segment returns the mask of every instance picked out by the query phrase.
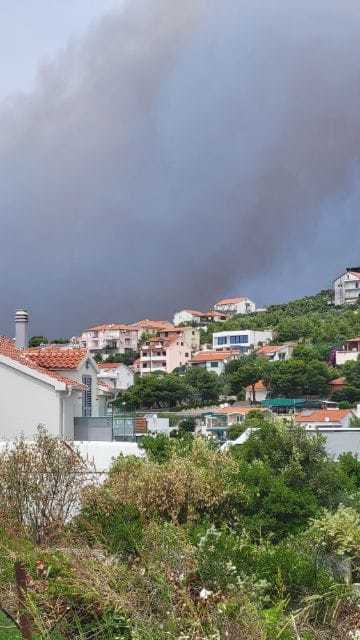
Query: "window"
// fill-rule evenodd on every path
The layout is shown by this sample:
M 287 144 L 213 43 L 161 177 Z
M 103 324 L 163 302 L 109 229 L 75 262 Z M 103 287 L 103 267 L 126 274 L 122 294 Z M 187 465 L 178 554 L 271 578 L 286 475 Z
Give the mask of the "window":
M 226 345 L 227 343 L 227 337 L 218 337 L 217 339 L 217 343 L 219 346 L 222 345 Z
M 142 363 L 142 367 L 145 368 L 147 368 L 147 363 Z
M 218 362 L 216 361 L 212 361 L 210 364 L 211 368 L 217 368 L 218 366 Z
M 92 376 L 82 375 L 82 382 L 87 388 L 83 391 L 82 398 L 82 417 L 91 417 L 92 413 Z
M 241 344 L 248 343 L 248 335 L 237 335 L 235 336 L 231 336 L 230 339 L 230 344 Z
M 189 353 L 185 353 L 185 357 L 189 358 L 187 357 L 189 357 Z
M 236 416 L 236 421 L 237 423 L 241 423 L 243 419 L 243 416 L 239 415 Z

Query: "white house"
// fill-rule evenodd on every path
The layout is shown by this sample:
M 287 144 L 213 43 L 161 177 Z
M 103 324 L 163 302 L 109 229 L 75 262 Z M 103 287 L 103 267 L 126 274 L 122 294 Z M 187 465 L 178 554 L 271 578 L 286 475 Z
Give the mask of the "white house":
M 43 369 L 57 373 L 63 376 L 70 376 L 72 380 L 85 386 L 85 390 L 82 395 L 75 400 L 74 413 L 74 417 L 97 417 L 99 414 L 97 380 L 98 368 L 90 353 L 84 348 L 65 348 L 53 345 L 43 347 L 28 349 L 23 352 L 25 356 L 35 364 Z
M 228 315 L 214 311 L 203 312 L 194 310 L 185 309 L 177 312 L 174 314 L 173 323 L 176 327 L 177 326 L 188 323 L 195 324 L 202 326 L 207 326 L 209 323 L 225 321 Z
M 222 313 L 230 316 L 238 314 L 245 314 L 254 313 L 256 310 L 256 304 L 251 300 L 247 297 L 236 297 L 232 298 L 228 298 L 220 300 L 214 305 L 214 311 Z
M 139 330 L 131 325 L 121 324 L 103 324 L 91 327 L 82 333 L 79 339 L 74 339 L 82 346 L 92 353 L 100 353 L 105 355 L 110 353 L 123 354 L 138 350 Z
M 335 359 L 336 357 L 336 365 L 340 366 L 350 361 L 356 361 L 359 359 L 360 351 L 360 337 L 356 337 L 346 341 L 343 346 L 342 349 L 336 350 Z
M 41 367 L 21 350 L 16 348 L 12 339 L 0 338 L 0 438 L 7 439 L 12 439 L 22 434 L 29 439 L 33 437 L 39 425 L 44 425 L 51 434 L 66 439 L 73 439 L 74 433 L 74 417 L 82 414 L 83 397 L 89 392 L 83 382 L 63 374 L 59 371 L 54 371 Z
M 291 358 L 294 350 L 294 343 L 285 343 L 281 345 L 265 345 L 261 347 L 256 351 L 257 355 L 265 358 L 271 361 L 278 361 L 287 360 Z
M 255 402 L 261 402 L 267 399 L 267 388 L 262 380 L 257 381 L 254 386 L 255 388 Z M 245 399 L 249 402 L 253 402 L 253 388 L 250 384 L 249 386 L 247 386 L 245 391 L 246 393 Z
M 224 373 L 227 363 L 234 359 L 239 358 L 239 352 L 230 350 L 228 351 L 201 351 L 193 355 L 190 365 L 196 368 L 203 368 L 210 372 L 220 375 Z
M 270 330 L 238 330 L 234 331 L 216 332 L 213 335 L 213 350 L 226 350 L 230 349 L 239 351 L 243 354 L 249 354 L 258 348 L 267 344 L 273 339 L 273 332 Z
M 310 411 L 305 411 L 295 416 L 295 422 L 300 425 L 308 429 L 311 428 L 329 427 L 340 428 L 349 428 L 351 419 L 360 414 L 359 406 L 357 410 L 347 409 L 342 410 L 335 408 L 322 409 Z
M 360 267 L 348 267 L 345 272 L 334 281 L 334 302 L 336 306 L 356 303 L 360 297 Z
M 116 363 L 106 362 L 98 364 L 99 373 L 98 374 L 98 381 L 110 384 L 113 389 L 118 390 L 126 390 L 134 384 L 134 373 L 129 367 L 122 363 Z

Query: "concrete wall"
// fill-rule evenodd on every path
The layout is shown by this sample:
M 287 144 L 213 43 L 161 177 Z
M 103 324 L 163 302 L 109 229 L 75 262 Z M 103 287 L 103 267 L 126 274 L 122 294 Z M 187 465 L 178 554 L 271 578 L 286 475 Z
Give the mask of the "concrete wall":
M 74 436 L 74 440 L 81 441 L 112 442 L 112 417 L 107 418 L 101 417 L 103 418 L 83 418 L 79 419 L 75 418 Z
M 0 438 L 11 439 L 23 433 L 26 437 L 33 438 L 39 424 L 45 425 L 49 433 L 58 436 L 60 432 L 60 394 L 54 388 L 47 384 L 12 368 L 0 362 Z
M 326 449 L 329 455 L 337 458 L 343 453 L 350 452 L 360 457 L 360 429 L 352 428 L 348 429 L 342 428 L 325 429 L 323 428 L 318 430 L 318 433 L 320 433 L 326 437 Z M 313 429 L 306 432 L 309 433 L 314 433 Z

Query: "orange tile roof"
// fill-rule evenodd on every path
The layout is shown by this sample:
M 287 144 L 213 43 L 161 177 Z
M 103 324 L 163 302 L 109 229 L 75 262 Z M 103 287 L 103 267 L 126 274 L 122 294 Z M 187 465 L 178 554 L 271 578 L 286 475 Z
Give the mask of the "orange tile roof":
M 109 391 L 114 392 L 116 391 L 113 386 L 107 383 L 102 380 L 98 380 L 98 387 L 102 390 L 107 392 Z
M 231 298 L 223 299 L 217 302 L 215 306 L 220 305 L 224 305 L 235 304 L 248 300 L 248 298 L 242 297 L 234 297 L 236 298 Z
M 340 422 L 347 416 L 351 413 L 353 413 L 351 409 L 342 410 L 340 409 L 319 409 L 321 410 L 316 410 L 307 415 L 303 413 L 299 414 L 295 416 L 295 421 L 301 423 L 312 423 L 321 422 L 325 423 L 332 422 Z
M 201 351 L 193 355 L 191 362 L 196 362 L 219 361 L 223 361 L 228 359 L 234 356 L 238 356 L 239 352 L 227 351 L 218 352 L 216 351 Z
M 267 390 L 267 388 L 262 380 L 259 380 L 259 381 L 255 383 L 255 391 L 260 391 Z M 251 390 L 252 392 L 252 386 L 250 385 L 249 384 L 246 388 L 246 390 L 250 391 Z
M 122 323 L 118 323 L 110 324 L 112 323 L 108 324 L 104 324 L 96 325 L 92 326 L 87 329 L 86 329 L 85 333 L 89 331 L 108 331 L 125 330 L 123 331 L 131 330 L 131 325 L 129 325 Z
M 122 363 L 117 362 L 119 363 L 103 362 L 105 363 L 97 363 L 98 368 L 101 369 L 114 369 L 120 367 L 118 366 L 122 366 Z
M 134 323 L 131 327 L 138 329 L 151 329 L 158 330 L 174 329 L 174 325 L 168 321 L 144 319 Z
M 273 353 L 277 353 L 277 352 L 282 350 L 288 346 L 286 345 L 264 345 L 255 352 L 259 355 L 265 355 Z
M 339 377 L 339 378 L 332 380 L 329 383 L 330 386 L 344 386 L 346 383 L 346 378 L 344 377 Z
M 85 348 L 69 348 L 39 347 L 40 348 L 29 349 L 25 350 L 25 354 L 38 365 L 43 368 L 55 370 L 72 369 L 72 370 L 77 369 L 86 357 L 88 353 Z
M 0 337 L 0 354 L 30 369 L 59 381 L 63 383 L 67 386 L 79 389 L 85 389 L 85 386 L 78 382 L 63 376 L 53 371 L 51 371 L 41 366 L 26 354 L 28 352 L 17 349 L 13 340 L 5 337 Z
M 204 312 L 198 311 L 197 310 L 185 309 L 184 311 L 191 314 L 196 317 L 206 317 L 210 314 Z

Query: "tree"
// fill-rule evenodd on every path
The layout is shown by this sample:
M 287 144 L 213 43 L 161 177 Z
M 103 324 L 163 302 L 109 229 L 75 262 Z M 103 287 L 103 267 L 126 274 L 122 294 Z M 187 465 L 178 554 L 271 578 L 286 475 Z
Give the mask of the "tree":
M 196 426 L 196 422 L 195 418 L 190 416 L 181 421 L 179 424 L 178 430 L 180 434 L 185 434 L 194 433 L 195 431 Z
M 226 374 L 230 381 L 231 391 L 238 395 L 244 387 L 251 386 L 252 390 L 252 399 L 255 404 L 256 400 L 256 395 L 255 386 L 257 382 L 263 378 L 267 369 L 268 365 L 267 361 L 263 358 L 259 358 L 253 355 L 230 362 L 226 370 Z
M 22 437 L 15 441 L 14 445 L 7 445 L 0 455 L 0 504 L 2 520 L 21 532 L 29 535 L 38 545 L 63 532 L 65 524 L 70 520 L 80 503 L 82 489 L 91 482 L 91 466 L 83 461 L 77 452 L 73 450 L 65 443 L 50 436 L 43 428 L 39 428 L 35 441 L 29 443 Z
M 32 336 L 29 341 L 29 345 L 27 345 L 31 348 L 35 348 L 38 347 L 43 344 L 48 344 L 48 338 L 44 336 Z
M 317 360 L 308 362 L 301 360 L 291 359 L 286 361 L 270 363 L 264 372 L 263 377 L 265 383 L 273 397 L 281 396 L 290 397 L 300 397 L 306 395 L 327 396 L 329 391 L 328 382 L 337 375 L 336 373 L 324 363 Z
M 122 354 L 115 354 L 107 356 L 107 357 L 104 362 L 118 363 L 122 363 L 128 366 L 134 363 L 134 362 L 138 357 L 139 356 L 138 352 L 129 349 L 129 350 Z
M 94 357 L 95 362 L 98 363 L 104 362 L 103 361 L 103 359 L 101 353 L 96 353 Z

